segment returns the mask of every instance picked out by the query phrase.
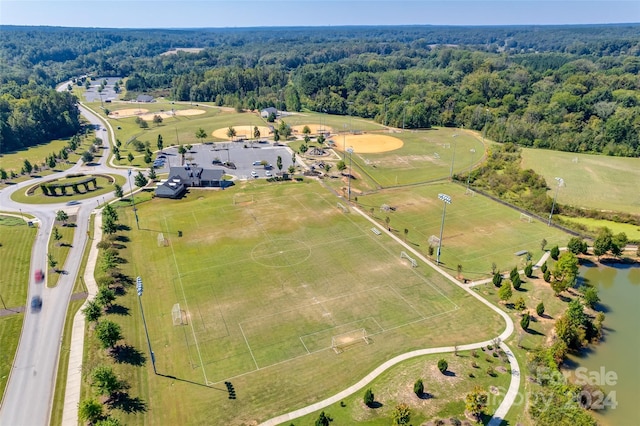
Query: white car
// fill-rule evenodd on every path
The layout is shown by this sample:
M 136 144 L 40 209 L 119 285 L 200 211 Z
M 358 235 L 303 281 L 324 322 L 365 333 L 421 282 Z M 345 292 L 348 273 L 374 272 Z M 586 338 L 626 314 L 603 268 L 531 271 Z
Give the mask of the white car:
M 254 178 L 258 178 L 258 173 L 256 171 L 252 171 L 251 174 L 252 177 Z
M 267 177 L 271 177 L 272 175 L 271 171 L 267 170 L 265 173 L 266 178 Z

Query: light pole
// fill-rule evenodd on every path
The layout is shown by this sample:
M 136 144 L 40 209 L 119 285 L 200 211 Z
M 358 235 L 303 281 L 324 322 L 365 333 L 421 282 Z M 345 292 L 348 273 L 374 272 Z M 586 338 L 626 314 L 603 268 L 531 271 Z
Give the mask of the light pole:
M 128 179 L 130 187 L 130 195 L 134 213 L 135 218 L 138 231 L 139 229 L 139 221 L 135 204 L 135 200 L 133 194 L 133 187 L 131 184 L 130 175 L 131 177 L 131 169 L 128 169 Z
M 447 204 L 451 204 L 452 200 L 450 196 L 442 193 L 438 194 L 438 198 L 444 202 L 443 208 L 443 212 L 441 226 L 440 235 L 437 252 L 436 259 L 436 263 L 439 264 L 439 262 L 441 251 L 442 242 L 444 225 L 446 209 Z
M 467 193 L 469 192 L 470 180 L 470 176 L 471 170 L 473 163 L 473 154 L 475 153 L 475 149 L 473 148 L 470 149 L 471 154 L 471 158 L 467 180 Z
M 548 222 L 548 226 L 550 226 L 555 205 L 559 190 L 560 187 L 564 185 L 564 180 L 559 177 L 554 178 L 557 182 L 557 186 L 555 195 L 553 200 L 552 207 L 549 217 Z
M 347 150 L 350 156 L 349 174 L 348 179 L 348 200 L 350 203 L 350 192 L 351 194 L 350 188 L 352 176 L 352 155 L 354 151 L 352 147 L 349 147 Z
M 5 310 L 7 310 L 6 304 L 5 304 L 4 300 L 0 294 L 0 300 L 2 303 L 4 311 Z
M 157 374 L 155 362 L 155 356 L 152 350 L 150 341 L 147 327 L 143 309 L 141 301 L 141 297 L 143 292 L 143 287 L 142 280 L 140 276 L 138 276 L 136 281 L 137 283 L 137 293 L 139 297 L 138 299 L 144 326 L 147 340 L 151 360 L 153 366 L 154 374 Z
M 452 156 L 452 160 L 450 170 L 450 180 L 452 180 L 453 171 L 455 156 L 456 143 L 456 139 L 458 136 L 457 134 L 453 134 L 452 136 L 454 139 L 454 143 Z

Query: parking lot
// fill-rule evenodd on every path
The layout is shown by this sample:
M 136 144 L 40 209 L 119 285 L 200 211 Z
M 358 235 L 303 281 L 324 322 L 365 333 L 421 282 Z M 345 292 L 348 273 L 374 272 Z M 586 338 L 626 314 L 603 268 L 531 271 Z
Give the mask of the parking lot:
M 224 170 L 226 174 L 231 175 L 238 179 L 244 180 L 255 178 L 267 178 L 271 175 L 276 175 L 279 171 L 276 165 L 278 156 L 282 158 L 282 171 L 286 172 L 292 162 L 292 152 L 288 147 L 279 145 L 275 146 L 270 142 L 254 143 L 252 148 L 249 144 L 235 142 L 221 143 L 194 145 L 191 150 L 184 155 L 185 162 L 199 167 Z M 171 147 L 163 150 L 162 154 L 158 153 L 156 159 L 162 160 L 164 155 L 164 162 L 157 163 L 157 173 L 168 173 L 170 167 L 180 166 L 181 158 L 177 147 Z M 235 168 L 229 167 L 225 164 L 233 164 Z M 267 167 L 261 164 L 267 162 Z

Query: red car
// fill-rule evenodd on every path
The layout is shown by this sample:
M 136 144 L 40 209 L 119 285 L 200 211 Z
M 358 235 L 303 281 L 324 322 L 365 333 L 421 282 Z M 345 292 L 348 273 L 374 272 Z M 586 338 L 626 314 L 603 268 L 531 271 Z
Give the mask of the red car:
M 37 270 L 34 275 L 35 279 L 37 283 L 41 283 L 44 279 L 44 272 L 41 270 Z

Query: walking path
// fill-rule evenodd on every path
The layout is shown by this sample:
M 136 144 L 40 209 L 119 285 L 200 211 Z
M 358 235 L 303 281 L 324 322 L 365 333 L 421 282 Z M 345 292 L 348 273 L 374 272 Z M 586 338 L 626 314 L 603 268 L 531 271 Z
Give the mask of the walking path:
M 98 255 L 98 250 L 96 242 L 101 241 L 102 237 L 102 221 L 101 210 L 99 210 L 95 216 L 94 229 L 94 237 L 90 242 L 89 253 L 84 273 L 84 281 L 87 288 L 88 295 L 81 309 L 77 311 L 73 321 L 71 342 L 70 343 L 70 353 L 68 365 L 62 421 L 63 426 L 78 426 L 78 408 L 80 401 L 80 394 L 82 379 L 82 366 L 84 350 L 85 324 L 85 317 L 82 311 L 89 301 L 93 300 L 98 291 L 97 285 L 94 278 L 94 270 L 96 266 Z
M 349 206 L 356 212 L 368 220 L 380 231 L 391 237 L 418 258 L 456 285 L 499 314 L 506 322 L 505 330 L 496 338 L 500 340 L 500 346 L 506 353 L 511 369 L 511 379 L 509 388 L 489 423 L 489 426 L 498 426 L 513 404 L 518 394 L 520 383 L 520 374 L 519 365 L 512 351 L 504 342 L 514 331 L 514 324 L 508 314 L 489 302 L 466 285 L 462 284 L 452 277 L 444 270 L 432 262 L 403 241 L 397 236 L 383 227 L 371 217 L 355 206 Z M 395 357 L 380 365 L 355 384 L 340 392 L 324 400 L 299 409 L 270 419 L 262 423 L 261 426 L 274 426 L 314 412 L 336 403 L 361 390 L 386 370 L 402 362 L 415 357 L 431 354 L 453 352 L 456 348 L 450 347 L 431 348 L 412 351 Z M 494 343 L 494 341 L 485 341 L 458 346 L 457 350 L 472 350 Z

